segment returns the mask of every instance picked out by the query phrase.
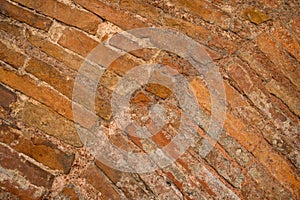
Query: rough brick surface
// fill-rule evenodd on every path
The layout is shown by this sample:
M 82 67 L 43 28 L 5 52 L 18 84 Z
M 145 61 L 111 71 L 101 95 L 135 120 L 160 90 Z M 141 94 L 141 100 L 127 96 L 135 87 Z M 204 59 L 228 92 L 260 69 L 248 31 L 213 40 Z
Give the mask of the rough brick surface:
M 53 0 L 0 0 L 0 199 L 162 199 L 250 199 L 300 199 L 300 138 L 300 28 L 299 3 L 294 1 L 263 0 L 259 1 L 233 0 L 221 1 L 201 0 Z M 214 62 L 198 66 L 209 71 L 215 65 L 223 83 L 219 84 L 215 77 L 207 77 L 215 72 L 199 73 L 194 65 L 197 57 L 205 55 L 194 55 L 190 61 L 170 51 L 178 50 L 187 45 L 183 42 L 173 49 L 141 48 L 141 45 L 154 41 L 155 37 L 144 37 L 141 41 L 129 34 L 118 39 L 113 38 L 120 32 L 143 27 L 166 28 L 183 33 L 200 44 Z M 118 164 L 136 164 L 145 170 L 149 163 L 158 169 L 144 173 L 136 173 L 138 166 L 129 166 L 125 172 L 106 165 L 101 158 L 108 155 Z M 226 95 L 224 121 L 217 118 L 223 115 L 221 92 L 222 87 Z M 147 155 L 152 152 L 156 155 L 142 160 L 132 159 L 132 154 Z M 212 136 L 209 128 L 210 123 L 221 130 L 218 137 Z M 140 71 L 139 65 L 162 64 L 148 71 Z M 175 157 L 175 161 L 160 169 L 161 162 Z M 174 82 L 175 78 L 184 78 L 189 87 L 180 82 L 178 87 Z M 99 51 L 93 58 L 85 59 L 95 47 Z M 186 53 L 200 52 L 192 45 Z M 179 155 L 185 140 L 190 145 Z M 132 153 L 122 158 L 117 150 Z M 138 126 L 142 126 L 149 131 L 147 136 Z M 199 108 L 199 116 L 190 115 Z M 79 94 L 74 93 L 75 84 L 78 88 Z M 163 38 L 158 38 L 160 44 L 164 44 Z M 92 95 L 86 90 L 95 89 Z M 130 53 L 125 50 L 138 48 Z M 203 149 L 210 149 L 204 156 Z M 78 79 L 84 83 L 78 87 Z M 112 144 L 115 149 L 103 145 Z M 196 105 L 191 104 L 193 98 Z

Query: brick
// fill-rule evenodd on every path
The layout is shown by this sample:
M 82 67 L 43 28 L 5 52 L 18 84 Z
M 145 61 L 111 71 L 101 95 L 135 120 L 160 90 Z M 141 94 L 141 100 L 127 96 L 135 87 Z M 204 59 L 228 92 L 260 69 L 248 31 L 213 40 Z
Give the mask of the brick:
M 300 71 L 297 66 L 290 57 L 283 53 L 280 49 L 276 44 L 270 37 L 270 36 L 265 33 L 263 33 L 257 37 L 257 43 L 261 51 L 277 66 L 284 75 L 290 79 L 292 83 L 293 83 L 298 87 L 300 87 L 300 83 L 299 79 Z
M 4 44 L 1 41 L 0 44 L 0 59 L 8 64 L 13 66 L 15 68 L 19 68 L 23 66 L 26 58 L 26 56 L 22 54 L 17 52 L 14 50 L 9 48 Z
M 172 91 L 168 88 L 160 84 L 152 83 L 148 83 L 146 87 L 146 91 L 150 92 L 163 99 L 165 99 L 171 95 L 172 93 Z
M 8 109 L 10 105 L 11 104 L 16 101 L 17 97 L 16 99 L 16 94 L 12 92 L 6 88 L 2 85 L 0 83 L 0 106 L 5 108 Z
M 18 131 L 13 128 L 7 125 L 3 124 L 0 127 L 0 141 L 10 146 L 19 152 L 27 155 L 46 166 L 52 169 L 62 171 L 65 173 L 69 172 L 73 162 L 74 158 L 74 154 L 67 154 L 58 149 L 55 145 L 48 141 L 42 138 L 36 136 L 32 136 L 28 139 L 22 135 L 18 133 Z
M 219 35 L 214 35 L 208 43 L 209 47 L 215 47 L 219 49 L 221 51 L 225 52 L 229 54 L 234 54 L 238 49 L 237 42 L 228 37 L 223 36 Z
M 243 167 L 246 167 L 253 161 L 254 157 L 242 146 L 233 138 L 225 134 L 222 134 L 218 139 L 218 144 L 219 142 L 222 146 L 228 153 L 232 158 L 236 160 L 239 165 Z
M 73 120 L 73 116 L 72 105 L 71 101 L 57 92 L 57 91 L 50 88 L 42 85 L 38 85 L 35 81 L 28 76 L 25 75 L 21 76 L 16 75 L 14 72 L 6 70 L 2 67 L 0 67 L 0 80 L 5 84 L 25 94 L 50 107 L 57 112 L 62 115 L 71 120 Z M 75 110 L 78 111 L 78 117 L 77 122 L 88 129 L 95 125 L 96 117 L 86 110 L 76 105 L 73 109 L 77 109 Z
M 170 182 L 167 176 L 160 170 L 156 170 L 155 172 L 146 173 L 142 174 L 139 175 L 143 181 L 153 192 L 154 193 L 156 198 L 161 199 L 173 198 L 176 199 L 181 197 L 182 199 L 182 195 L 178 189 L 170 184 Z
M 18 119 L 23 121 L 27 124 L 42 130 L 48 134 L 57 138 L 63 141 L 68 144 L 72 145 L 76 147 L 81 147 L 82 145 L 81 141 L 77 133 L 74 123 L 64 118 L 50 109 L 45 106 L 41 105 L 35 105 L 31 103 L 26 103 L 20 113 L 18 113 Z
M 124 56 L 121 56 L 112 62 L 110 66 L 109 64 L 108 70 L 112 71 L 117 74 L 117 75 L 122 76 L 128 71 L 139 65 L 139 63 L 134 60 L 127 55 L 122 55 Z
M 298 197 L 299 197 L 299 186 L 300 184 L 299 179 L 296 174 L 296 173 L 287 161 L 279 155 L 273 151 L 269 144 L 264 140 L 261 141 L 261 142 L 256 148 L 253 152 L 254 156 L 258 159 L 260 163 L 262 163 L 278 181 Z
M 295 17 L 297 18 L 294 18 L 291 24 L 291 28 L 293 31 L 298 37 L 299 39 L 300 37 L 300 17 Z
M 66 75 L 61 72 L 56 68 L 45 63 L 37 59 L 33 58 L 29 60 L 25 69 L 28 72 L 32 74 L 41 80 L 42 80 L 48 83 L 63 94 L 72 99 L 73 88 L 74 82 L 74 77 L 71 77 Z
M 51 42 L 45 38 L 38 35 L 35 35 L 28 31 L 27 34 L 27 40 L 33 45 L 38 48 L 42 51 L 58 60 L 66 65 L 72 69 L 77 70 L 78 70 L 83 62 L 83 59 L 82 59 L 78 56 L 71 54 L 68 52 L 63 48 Z
M 3 192 L 0 193 L 0 198 L 3 199 L 8 199 L 17 200 L 21 199 L 28 200 L 39 200 L 45 197 L 47 193 L 48 192 L 44 189 L 40 187 L 36 187 L 36 186 L 31 184 L 22 176 L 15 171 L 7 170 L 6 168 L 6 170 L 1 167 L 0 168 L 1 172 L 0 177 L 1 182 L 0 183 L 0 187 L 8 191 L 3 194 Z
M 230 160 L 229 160 L 222 155 L 218 150 L 214 148 L 205 158 L 212 167 L 222 176 L 228 181 L 235 187 L 237 188 L 241 188 L 241 186 L 245 179 L 245 177 L 241 171 L 238 167 L 233 165 Z
M 0 189 L 0 199 L 7 199 L 14 200 L 18 200 L 18 197 L 14 195 L 9 192 L 6 191 L 2 189 Z
M 226 13 L 210 3 L 205 1 L 199 1 L 193 0 L 188 2 L 183 0 L 171 0 L 173 1 L 169 1 L 174 4 L 176 8 L 183 9 L 188 9 L 190 14 L 194 16 L 202 18 L 202 19 L 211 23 L 215 23 L 215 24 L 220 26 L 225 29 L 229 29 L 229 17 Z
M 261 54 L 256 53 L 255 55 L 253 52 L 253 50 L 241 50 L 239 53 L 239 58 L 241 58 L 241 60 L 246 61 L 251 68 L 266 81 L 269 81 L 272 77 L 273 73 L 275 75 L 280 73 L 275 73 L 273 72 L 277 70 L 274 68 L 273 67 L 273 63 L 265 56 Z
M 0 21 L 0 28 L 1 30 L 6 32 L 16 37 L 18 37 L 22 36 L 22 28 L 15 25 L 10 22 L 6 21 Z
M 148 193 L 146 187 L 138 178 L 136 181 L 137 175 L 119 171 L 115 169 L 109 167 L 97 160 L 96 162 L 96 166 L 103 171 L 106 176 L 116 185 L 123 191 L 126 197 L 130 199 L 135 198 L 143 199 L 144 198 L 149 198 L 149 191 Z
M 253 7 L 250 7 L 243 9 L 241 13 L 242 17 L 243 17 L 248 20 L 256 24 L 257 25 L 261 24 L 262 23 L 271 19 L 268 15 L 261 11 Z
M 248 129 L 248 127 L 242 120 L 237 117 L 236 117 L 231 114 L 227 113 L 225 121 L 224 127 L 228 135 L 229 135 L 232 137 L 245 147 L 248 151 L 252 152 L 261 139 L 258 134 L 260 134 L 256 131 L 254 132 L 250 130 L 246 130 Z
M 101 19 L 94 15 L 90 13 L 82 11 L 76 8 L 72 8 L 62 3 L 55 0 L 43 0 L 39 1 L 31 0 L 18 0 L 14 1 L 17 2 L 25 6 L 36 10 L 44 14 L 54 18 L 67 24 L 81 29 L 91 34 L 95 34 L 97 30 L 98 26 L 102 21 Z
M 67 186 L 63 188 L 64 189 L 60 192 L 60 196 L 61 194 L 62 198 L 66 198 L 70 200 L 79 200 L 80 198 L 80 197 L 77 193 L 74 187 L 72 187 L 72 184 L 71 186 Z
M 195 151 L 189 150 L 180 157 L 181 162 L 180 161 L 180 165 L 184 165 L 183 163 L 185 163 L 185 168 L 189 171 L 184 172 L 192 175 L 197 178 L 197 179 L 201 184 L 202 186 L 209 195 L 208 197 L 212 198 L 211 197 L 219 199 L 229 198 L 232 199 L 238 199 L 237 195 L 236 195 L 232 189 L 233 189 L 229 184 L 225 185 L 222 181 L 222 177 L 218 176 L 216 172 L 208 165 L 202 160 L 196 158 L 200 156 Z
M 265 85 L 268 91 L 272 94 L 273 94 L 283 101 L 291 110 L 294 113 L 299 116 L 300 116 L 300 105 L 299 101 L 300 97 L 299 94 L 294 92 L 295 90 L 290 86 L 281 84 L 275 80 L 273 79 Z
M 42 169 L 26 160 L 15 152 L 11 150 L 7 147 L 0 145 L 0 153 L 1 155 L 0 160 L 0 164 L 2 168 L 10 170 L 16 170 L 23 176 L 31 183 L 37 186 L 42 186 L 49 189 L 51 188 L 54 176 L 51 174 Z
M 125 10 L 125 9 L 134 13 L 140 15 L 144 17 L 148 20 L 159 21 L 161 14 L 159 9 L 151 5 L 146 3 L 145 1 L 133 0 L 121 0 L 120 3 L 120 7 Z
M 113 185 L 101 171 L 93 164 L 91 164 L 81 175 L 82 177 L 86 179 L 89 184 L 90 184 L 96 189 L 101 192 L 101 198 L 106 199 L 121 199 L 121 194 L 117 191 Z
M 278 22 L 274 24 L 274 30 L 272 30 L 271 34 L 276 41 L 288 52 L 293 56 L 299 61 L 300 61 L 300 45 L 296 38 L 291 35 L 288 30 L 281 26 L 282 25 Z
M 89 37 L 83 33 L 74 29 L 68 29 L 64 30 L 63 34 L 57 43 L 83 56 L 87 56 L 98 44 L 98 42 Z
M 0 3 L 0 12 L 5 15 L 12 17 L 17 20 L 23 22 L 24 22 L 36 28 L 42 29 L 48 31 L 52 23 L 52 21 L 51 20 L 47 18 L 29 11 L 24 9 L 20 7 L 10 3 L 5 0 L 1 0 Z
M 84 0 L 75 0 L 74 2 L 80 5 L 90 11 L 109 21 L 124 30 L 130 30 L 130 29 L 146 27 L 148 26 L 147 24 L 136 17 L 110 7 L 104 3 L 96 0 L 91 0 L 88 2 Z
M 164 19 L 164 25 L 170 28 L 176 28 L 177 30 L 182 32 L 194 39 L 202 43 L 206 43 L 209 41 L 211 34 L 211 32 L 205 28 L 201 26 L 198 26 L 189 22 L 187 22 L 183 20 L 171 17 L 165 16 Z
M 244 199 L 250 200 L 257 199 L 263 199 L 265 198 L 264 191 L 260 188 L 259 187 L 254 181 L 247 181 L 243 186 L 241 190 L 241 193 Z
M 266 198 L 271 199 L 293 199 L 293 198 L 292 194 L 283 187 L 283 186 L 279 184 L 277 180 L 271 176 L 263 169 L 261 165 L 257 164 L 254 164 L 248 171 L 248 173 L 250 176 L 256 183 L 258 185 L 259 189 L 263 190 Z

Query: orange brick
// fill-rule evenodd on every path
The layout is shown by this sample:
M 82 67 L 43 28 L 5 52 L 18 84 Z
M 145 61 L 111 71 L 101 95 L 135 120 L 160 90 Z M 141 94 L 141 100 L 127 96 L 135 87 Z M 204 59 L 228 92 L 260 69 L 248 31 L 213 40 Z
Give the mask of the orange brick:
M 1 30 L 6 32 L 16 37 L 18 37 L 22 36 L 22 28 L 12 24 L 10 22 L 4 21 L 0 21 L 0 28 Z
M 83 59 L 82 59 L 78 56 L 71 54 L 65 50 L 61 47 L 40 36 L 32 34 L 31 32 L 27 31 L 27 40 L 33 45 L 38 48 L 42 51 L 53 57 L 62 62 L 66 65 L 72 69 L 77 70 L 78 70 L 83 62 Z
M 291 27 L 294 32 L 298 37 L 299 39 L 300 37 L 300 17 L 295 17 L 297 18 L 294 18 L 291 24 Z
M 58 42 L 61 45 L 83 56 L 87 56 L 98 44 L 98 42 L 97 42 L 83 33 L 74 29 L 66 29 L 61 37 Z
M 24 22 L 36 28 L 42 29 L 47 31 L 50 27 L 52 23 L 53 22 L 49 19 L 40 15 L 35 14 L 18 6 L 14 5 L 10 3 L 5 0 L 0 0 L 0 12 L 5 15 L 12 17 L 19 21 Z
M 72 8 L 66 5 L 55 0 L 43 0 L 39 1 L 31 0 L 15 0 L 15 2 L 17 2 L 25 6 L 36 10 L 56 19 L 65 23 L 69 25 L 74 26 L 94 35 L 98 29 L 98 25 L 103 21 L 101 19 L 94 15 L 90 13 L 82 11 L 76 8 Z
M 296 86 L 300 87 L 300 81 L 299 79 L 300 71 L 296 64 L 291 60 L 292 59 L 285 54 L 284 54 L 276 44 L 270 37 L 268 34 L 264 33 L 257 37 L 257 43 L 261 51 L 275 64 L 277 68 L 279 68 L 282 73 L 291 80 L 291 82 L 295 84 Z
M 57 69 L 56 68 L 36 59 L 32 58 L 28 63 L 25 70 L 40 79 L 48 83 L 58 90 L 59 91 L 71 99 L 73 90 L 74 79 L 73 77 L 69 77 L 65 75 Z
M 296 174 L 296 173 L 287 161 L 279 155 L 273 151 L 270 145 L 264 140 L 263 139 L 253 152 L 254 156 L 258 159 L 260 163 L 265 166 L 278 181 L 299 198 L 300 190 L 300 184 L 299 179 Z
M 51 168 L 51 169 L 63 171 L 64 173 L 68 173 L 70 169 L 74 159 L 74 154 L 67 155 L 56 147 L 55 145 L 48 141 L 40 137 L 32 137 L 28 139 L 19 133 L 13 128 L 3 123 L 0 127 L 0 141 L 9 145 L 13 148 L 19 152 L 23 153 Z
M 1 41 L 0 44 L 0 59 L 8 64 L 12 65 L 14 68 L 18 68 L 22 67 L 25 61 L 26 58 L 27 57 L 22 54 L 15 51 L 9 48 L 4 44 Z
M 297 93 L 294 92 L 296 89 L 291 86 L 285 84 L 285 85 L 282 84 L 273 79 L 265 85 L 268 91 L 272 94 L 273 94 L 283 101 L 290 109 L 292 112 L 299 116 L 300 116 L 300 103 L 299 101 L 300 97 L 299 93 L 295 92 Z
M 50 107 L 57 112 L 62 115 L 71 120 L 73 120 L 73 116 L 72 105 L 71 101 L 58 93 L 57 91 L 50 88 L 42 85 L 38 85 L 34 80 L 27 76 L 17 76 L 14 72 L 6 70 L 2 67 L 0 67 L 0 80 L 5 84 L 25 94 Z M 95 125 L 95 120 L 96 120 L 95 116 L 80 107 L 74 107 L 79 111 L 80 115 L 78 120 L 81 125 L 87 128 L 90 128 Z
M 206 43 L 210 39 L 211 33 L 210 31 L 201 26 L 198 26 L 180 19 L 175 18 L 166 16 L 164 18 L 164 25 L 170 28 L 176 28 L 177 30 L 182 32 L 194 39 L 202 43 Z
M 173 0 L 170 2 L 175 4 L 175 7 L 183 9 L 188 9 L 190 14 L 194 16 L 198 16 L 204 20 L 218 25 L 225 29 L 229 28 L 229 18 L 228 14 L 227 14 L 218 8 L 208 2 L 204 1 L 190 0 L 192 1 L 178 0 Z
M 128 14 L 110 7 L 104 3 L 100 1 L 94 0 L 87 1 L 83 0 L 75 0 L 74 2 L 78 4 L 96 14 L 116 25 L 123 29 L 123 30 L 127 30 L 137 28 L 146 27 L 147 25 L 146 23 L 133 16 L 131 16 Z
M 271 34 L 277 42 L 279 42 L 282 47 L 288 52 L 292 55 L 299 61 L 300 61 L 300 47 L 299 43 L 296 38 L 291 35 L 288 30 L 281 26 L 279 22 L 278 22 L 274 24 L 275 29 L 271 32 Z

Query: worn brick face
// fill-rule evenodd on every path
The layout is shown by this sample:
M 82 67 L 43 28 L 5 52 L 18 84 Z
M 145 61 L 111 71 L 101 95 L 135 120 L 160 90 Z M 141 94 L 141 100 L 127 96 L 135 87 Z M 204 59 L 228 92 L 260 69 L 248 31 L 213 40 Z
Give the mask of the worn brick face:
M 49 29 L 51 25 L 52 21 L 48 18 L 35 14 L 34 13 L 27 10 L 23 9 L 4 0 L 1 0 L 1 8 L 0 6 L 1 12 L 2 14 L 7 15 L 14 18 L 19 21 L 24 22 L 34 27 L 39 28 L 45 30 L 49 30 Z
M 51 1 L 46 0 L 38 1 L 31 0 L 33 1 L 21 0 L 17 0 L 15 1 L 23 5 L 41 12 L 46 14 L 47 15 L 65 23 L 82 29 L 92 34 L 95 34 L 99 24 L 103 21 L 102 20 L 96 16 L 91 14 L 87 12 L 82 11 L 76 8 L 71 8 L 68 6 L 55 0 L 49 0 Z
M 300 113 L 299 100 L 300 82 L 299 51 L 300 27 L 297 4 L 293 1 L 263 0 L 259 1 L 233 0 L 219 1 L 147 0 L 0 0 L 0 199 L 196 199 L 299 199 L 299 178 L 300 156 L 299 151 Z M 195 60 L 191 60 L 159 48 L 140 48 L 146 43 L 152 42 L 156 38 L 150 35 L 139 40 L 135 36 L 128 34 L 124 37 L 115 38 L 116 34 L 128 30 L 146 27 L 168 29 L 179 32 L 200 43 L 213 62 L 199 67 L 209 70 L 211 64 L 216 65 L 222 84 L 217 83 L 217 79 L 210 80 L 193 65 Z M 174 162 L 163 168 L 147 173 L 125 172 L 106 165 L 85 145 L 98 144 L 96 131 L 100 130 L 112 145 L 125 152 L 146 154 L 153 151 L 164 156 L 178 157 Z M 184 123 L 181 118 L 187 118 L 180 100 L 189 103 L 183 96 L 176 96 L 174 79 L 169 76 L 184 77 L 192 90 L 186 94 L 190 97 L 195 96 L 202 117 L 196 116 Z M 128 111 L 123 104 L 118 105 L 112 101 L 113 97 L 119 97 L 135 86 L 128 84 L 119 85 L 126 79 L 139 82 L 146 74 L 137 73 L 130 77 L 130 70 L 150 64 L 159 64 L 173 70 L 149 71 L 150 78 L 128 96 Z M 216 89 L 225 89 L 226 96 L 225 103 L 226 110 L 224 122 L 218 122 L 222 129 L 218 137 L 210 138 L 208 131 L 210 121 L 224 114 L 221 108 L 222 99 L 218 98 L 214 101 L 208 82 Z M 132 123 L 124 128 L 119 123 L 126 111 L 130 119 L 153 134 L 148 139 L 132 135 L 137 130 Z M 101 152 L 112 155 L 120 162 L 124 162 L 117 153 L 100 147 Z M 195 141 L 181 134 L 194 128 Z M 181 141 L 188 141 L 190 145 L 180 156 Z M 83 83 L 73 95 L 74 84 L 78 77 Z M 94 137 L 94 141 L 87 141 L 76 129 L 82 130 L 86 135 Z M 95 98 L 89 98 L 87 90 L 95 86 Z M 135 161 L 141 166 L 147 161 L 158 158 L 147 158 Z M 96 48 L 99 53 L 86 61 L 87 56 Z M 198 53 L 193 45 L 185 53 Z M 202 151 L 211 145 L 212 149 L 204 156 Z M 114 107 L 119 110 L 121 115 L 116 119 Z M 90 67 L 83 70 L 82 64 Z M 158 125 L 154 116 L 161 121 Z M 165 38 L 159 38 L 162 45 Z M 174 138 L 181 139 L 176 144 Z M 129 48 L 138 50 L 128 52 Z M 200 52 L 199 56 L 207 56 Z M 177 44 L 175 39 L 171 44 Z

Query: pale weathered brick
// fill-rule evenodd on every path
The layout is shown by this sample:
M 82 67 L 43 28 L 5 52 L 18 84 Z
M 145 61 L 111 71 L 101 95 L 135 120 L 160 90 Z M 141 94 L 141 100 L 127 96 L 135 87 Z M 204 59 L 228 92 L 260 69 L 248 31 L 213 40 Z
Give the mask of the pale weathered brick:
M 35 105 L 31 103 L 26 103 L 23 108 L 22 111 L 18 114 L 18 118 L 23 121 L 27 124 L 35 127 L 40 129 L 48 134 L 53 136 L 67 143 L 77 147 L 81 147 L 82 145 L 81 141 L 77 133 L 74 123 L 64 118 L 50 109 L 45 106 L 41 105 Z

